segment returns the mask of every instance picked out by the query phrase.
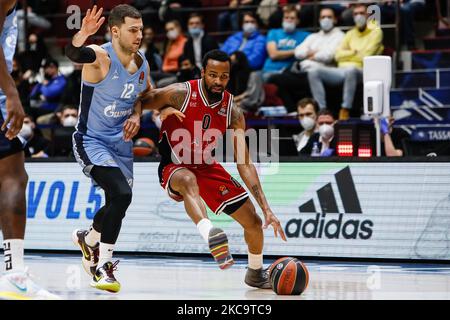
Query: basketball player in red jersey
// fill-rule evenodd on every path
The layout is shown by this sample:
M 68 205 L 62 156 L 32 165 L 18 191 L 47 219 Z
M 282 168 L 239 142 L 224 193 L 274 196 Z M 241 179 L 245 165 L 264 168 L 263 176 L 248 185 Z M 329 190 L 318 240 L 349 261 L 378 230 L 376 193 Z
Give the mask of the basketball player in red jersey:
M 207 215 L 202 199 L 215 214 L 226 213 L 236 220 L 244 229 L 244 234 L 248 249 L 248 268 L 245 278 L 245 283 L 250 286 L 260 288 L 270 288 L 267 271 L 263 269 L 263 245 L 264 241 L 263 230 L 272 224 L 276 237 L 278 233 L 285 242 L 286 237 L 279 221 L 270 208 L 261 186 L 256 169 L 251 161 L 245 141 L 245 120 L 242 112 L 233 102 L 233 96 L 225 90 L 230 76 L 230 58 L 224 51 L 214 50 L 207 53 L 203 60 L 202 78 L 183 83 L 178 83 L 159 89 L 153 89 L 142 96 L 142 108 L 159 109 L 168 106 L 179 110 L 185 115 L 182 122 L 175 116 L 170 116 L 163 120 L 160 135 L 160 152 L 162 157 L 159 169 L 159 176 L 162 187 L 166 189 L 170 197 L 177 201 L 184 201 L 185 208 L 189 216 L 196 225 L 202 237 L 208 244 L 212 254 L 221 269 L 229 268 L 234 262 L 229 250 L 227 237 L 222 230 L 213 226 Z M 204 138 L 214 130 L 223 135 L 228 128 L 234 129 L 234 152 L 239 174 L 262 210 L 265 220 L 263 224 L 245 190 L 220 164 L 211 159 L 201 159 L 200 163 L 196 159 L 215 147 L 216 139 Z M 179 142 L 182 131 L 189 133 L 190 140 Z M 198 135 L 199 130 L 203 136 Z M 182 152 L 178 152 L 181 146 Z

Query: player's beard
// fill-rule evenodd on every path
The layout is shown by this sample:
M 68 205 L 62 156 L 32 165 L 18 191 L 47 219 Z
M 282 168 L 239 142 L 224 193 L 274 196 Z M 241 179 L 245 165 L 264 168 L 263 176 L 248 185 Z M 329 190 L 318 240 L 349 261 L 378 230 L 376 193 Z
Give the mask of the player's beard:
M 212 88 L 210 86 L 209 88 L 205 81 L 205 87 L 207 95 L 207 97 L 210 103 L 213 104 L 221 100 L 222 99 L 223 91 L 224 91 L 222 88 L 222 91 L 220 93 L 214 92 L 210 89 Z
M 124 44 L 119 38 L 118 44 L 119 42 L 119 46 L 122 52 L 128 55 L 131 55 L 137 53 L 139 47 L 138 45 L 136 50 L 134 50 L 133 45 L 134 44 L 128 45 Z

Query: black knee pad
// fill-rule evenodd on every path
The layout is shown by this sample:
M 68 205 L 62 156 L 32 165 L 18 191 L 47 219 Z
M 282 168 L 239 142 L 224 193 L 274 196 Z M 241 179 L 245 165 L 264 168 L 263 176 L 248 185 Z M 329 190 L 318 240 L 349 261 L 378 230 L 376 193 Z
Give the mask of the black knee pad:
M 116 210 L 113 211 L 121 212 L 122 218 L 124 217 L 127 209 L 131 203 L 132 199 L 132 192 L 130 191 L 128 192 L 122 192 L 114 196 L 111 196 L 111 204 Z

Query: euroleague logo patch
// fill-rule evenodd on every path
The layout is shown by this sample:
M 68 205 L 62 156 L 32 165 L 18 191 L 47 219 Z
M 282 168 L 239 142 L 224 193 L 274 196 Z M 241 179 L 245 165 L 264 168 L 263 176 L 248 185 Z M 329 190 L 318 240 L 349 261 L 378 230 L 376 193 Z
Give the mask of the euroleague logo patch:
M 275 267 L 279 270 L 281 270 L 283 267 L 283 263 L 280 263 Z
M 229 192 L 228 188 L 224 185 L 221 185 L 219 188 L 220 194 L 223 196 L 227 195 Z

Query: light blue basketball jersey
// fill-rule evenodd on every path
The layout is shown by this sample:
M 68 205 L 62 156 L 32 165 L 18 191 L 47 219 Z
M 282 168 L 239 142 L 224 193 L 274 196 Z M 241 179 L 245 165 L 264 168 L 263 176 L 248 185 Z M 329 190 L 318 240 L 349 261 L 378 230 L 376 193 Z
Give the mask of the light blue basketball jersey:
M 111 62 L 109 72 L 101 82 L 94 84 L 82 80 L 81 97 L 79 111 L 79 118 L 73 138 L 75 156 L 88 176 L 93 165 L 119 167 L 129 181 L 133 179 L 132 172 L 133 155 L 132 150 L 132 142 L 124 142 L 123 137 L 123 126 L 125 122 L 134 111 L 134 104 L 138 95 L 147 88 L 148 70 L 148 64 L 144 56 L 139 52 L 143 62 L 138 71 L 132 74 L 127 71 L 118 58 L 110 42 L 101 46 L 108 52 Z
M 13 58 L 14 56 L 17 42 L 17 38 L 18 30 L 17 25 L 16 8 L 7 16 L 3 25 L 3 29 L 0 37 L 0 41 L 4 54 L 7 66 L 8 72 L 11 73 L 12 71 Z M 6 119 L 6 97 L 0 88 L 0 108 L 2 115 L 3 119 Z

